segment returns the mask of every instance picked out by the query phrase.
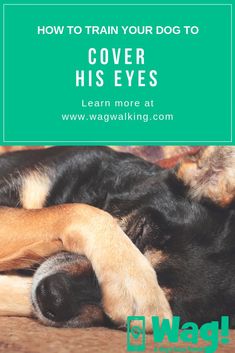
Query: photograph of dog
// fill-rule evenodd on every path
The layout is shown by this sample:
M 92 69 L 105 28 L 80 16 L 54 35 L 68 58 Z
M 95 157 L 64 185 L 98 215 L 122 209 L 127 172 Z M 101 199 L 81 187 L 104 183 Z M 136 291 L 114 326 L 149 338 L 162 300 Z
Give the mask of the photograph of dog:
M 36 317 L 42 324 L 58 327 L 82 327 L 101 326 L 125 328 L 127 315 L 146 315 L 147 330 L 151 331 L 151 318 L 153 314 L 171 320 L 172 315 L 181 317 L 182 322 L 193 321 L 199 325 L 214 320 L 218 322 L 223 315 L 230 317 L 230 329 L 235 327 L 235 147 L 209 147 L 201 147 L 192 155 L 183 158 L 171 168 L 162 168 L 140 156 L 107 147 L 52 147 L 3 153 L 0 157 L 0 242 L 0 315 Z

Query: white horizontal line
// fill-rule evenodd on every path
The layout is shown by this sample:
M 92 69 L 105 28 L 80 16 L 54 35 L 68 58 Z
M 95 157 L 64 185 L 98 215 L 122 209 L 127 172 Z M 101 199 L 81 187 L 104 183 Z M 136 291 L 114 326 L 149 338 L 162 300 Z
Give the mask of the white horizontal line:
M 27 4 L 23 3 L 21 4 L 3 4 L 3 6 L 232 6 L 232 4 L 231 3 L 225 4 L 202 4 L 204 3 L 198 4 L 193 3 L 189 4 L 180 4 L 182 3 L 176 4 L 167 3 L 165 4 L 119 4 L 121 3 L 115 4 L 104 4 L 102 3 L 98 4 L 94 3 L 86 4 L 55 4 L 51 3 L 47 4 Z
M 107 140 L 103 141 L 93 141 L 87 140 L 89 141 L 83 140 L 68 141 L 58 140 L 54 140 L 56 141 L 50 140 L 43 140 L 39 141 L 31 140 L 3 140 L 3 142 L 11 142 L 9 143 L 15 142 L 19 143 L 18 142 L 22 143 L 27 142 L 34 143 L 32 142 L 39 143 L 46 143 L 44 142 L 51 143 L 79 143 L 107 143 L 109 144 L 114 142 L 117 143 L 154 143 L 158 142 L 165 143 L 177 143 L 181 142 L 186 143 L 209 143 L 213 142 L 226 143 L 232 143 L 232 140 L 218 141 L 213 140 L 211 141 L 203 141 L 199 140 L 193 141 L 182 141 L 178 140 L 172 141 L 159 140 L 155 141 L 130 141 L 132 140 L 124 141 L 119 140 L 115 141 L 111 141 Z

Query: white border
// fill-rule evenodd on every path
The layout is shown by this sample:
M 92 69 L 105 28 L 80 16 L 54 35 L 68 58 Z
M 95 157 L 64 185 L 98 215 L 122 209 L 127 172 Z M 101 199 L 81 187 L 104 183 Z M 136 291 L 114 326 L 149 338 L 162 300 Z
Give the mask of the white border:
M 224 143 L 233 142 L 232 137 L 232 130 L 233 126 L 232 115 L 232 111 L 233 107 L 232 102 L 232 91 L 233 93 L 232 77 L 233 67 L 232 62 L 233 58 L 232 51 L 233 50 L 232 37 L 233 22 L 232 21 L 232 3 L 224 4 L 185 4 L 173 4 L 169 3 L 165 4 L 127 4 L 129 3 L 123 4 L 105 4 L 101 3 L 77 4 L 36 4 L 25 3 L 17 4 L 9 4 L 3 3 L 3 13 L 2 30 L 3 36 L 2 40 L 3 46 L 3 106 L 3 118 L 2 127 L 3 129 L 2 134 L 4 143 L 68 143 L 105 143 L 109 144 L 116 143 L 176 143 Z M 159 140 L 155 141 L 120 141 L 122 140 L 114 141 L 85 141 L 81 140 L 73 141 L 64 141 L 60 140 L 54 141 L 49 141 L 45 140 L 37 141 L 23 140 L 25 141 L 17 140 L 6 140 L 5 137 L 5 6 L 229 6 L 231 11 L 230 12 L 230 24 L 231 26 L 230 31 L 231 59 L 230 57 L 231 80 L 230 84 L 231 96 L 230 94 L 231 105 L 230 112 L 231 110 L 230 123 L 230 140 L 220 141 L 179 141 L 181 140 L 173 141 L 163 141 Z

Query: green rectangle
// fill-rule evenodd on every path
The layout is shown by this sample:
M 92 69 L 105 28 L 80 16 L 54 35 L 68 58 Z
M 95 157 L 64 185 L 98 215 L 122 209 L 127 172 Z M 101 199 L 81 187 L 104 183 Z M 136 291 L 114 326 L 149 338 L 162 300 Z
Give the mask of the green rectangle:
M 150 144 L 232 144 L 232 4 L 171 4 L 96 4 L 4 4 L 3 9 L 3 129 L 2 144 L 9 145 L 26 144 L 101 144 L 145 145 Z M 118 29 L 118 34 L 100 34 L 88 35 L 85 31 L 86 26 L 113 26 Z M 87 78 L 89 70 L 103 70 L 104 87 L 96 87 L 93 75 L 93 86 L 89 87 Z M 154 34 L 123 34 L 121 30 L 122 26 L 150 26 Z M 37 35 L 37 26 L 64 26 L 62 35 Z M 156 35 L 155 30 L 157 26 L 180 27 L 181 33 Z M 84 70 L 85 79 L 85 87 L 76 87 L 76 70 Z M 109 59 L 108 65 L 100 64 L 98 52 L 103 48 L 107 48 Z M 88 52 L 91 47 L 97 50 L 97 62 L 94 66 L 88 63 Z M 132 64 L 123 64 L 125 48 L 131 48 L 133 53 Z M 120 48 L 121 63 L 114 65 L 111 48 Z M 114 87 L 114 74 L 115 70 L 122 70 L 121 77 L 122 87 Z M 110 106 L 94 107 L 85 107 L 88 101 L 110 102 Z M 83 34 L 68 34 L 68 25 L 83 27 Z M 185 25 L 199 27 L 198 34 L 185 34 Z M 136 107 L 117 107 L 118 100 L 127 104 L 132 101 L 141 103 Z M 138 87 L 137 74 L 145 76 L 146 87 Z M 157 85 L 152 87 L 150 74 L 151 70 L 156 70 Z M 133 75 L 132 87 L 128 86 L 126 71 Z M 144 58 L 138 57 L 137 48 L 144 49 Z

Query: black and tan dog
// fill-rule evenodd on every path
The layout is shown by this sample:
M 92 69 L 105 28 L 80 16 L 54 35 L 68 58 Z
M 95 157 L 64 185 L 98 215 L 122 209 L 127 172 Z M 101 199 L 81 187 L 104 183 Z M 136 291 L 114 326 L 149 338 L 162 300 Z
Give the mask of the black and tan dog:
M 151 315 L 158 315 L 162 318 L 171 318 L 172 313 L 181 317 L 182 322 L 193 321 L 199 324 L 213 320 L 219 320 L 222 315 L 229 315 L 231 327 L 235 327 L 235 216 L 233 201 L 234 193 L 233 172 L 234 149 L 223 148 L 204 153 L 199 160 L 190 160 L 190 168 L 180 167 L 177 175 L 175 170 L 164 170 L 133 155 L 113 151 L 109 148 L 77 147 L 56 147 L 43 150 L 25 151 L 6 154 L 0 157 L 0 271 L 5 271 L 27 268 L 42 262 L 33 278 L 8 275 L 0 275 L 0 315 L 35 315 L 44 323 L 54 326 L 74 327 L 113 324 L 120 326 L 125 325 L 127 315 L 145 315 L 147 319 L 147 329 L 151 331 Z M 220 168 L 214 168 L 211 158 L 227 164 Z M 201 162 L 209 159 L 205 167 Z M 228 191 L 226 195 L 220 184 Z

